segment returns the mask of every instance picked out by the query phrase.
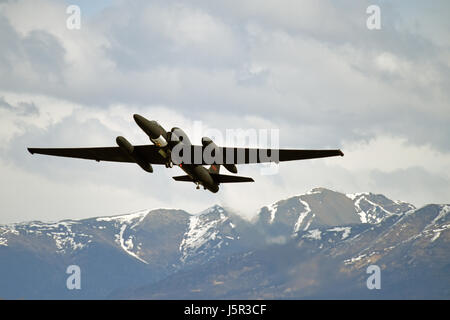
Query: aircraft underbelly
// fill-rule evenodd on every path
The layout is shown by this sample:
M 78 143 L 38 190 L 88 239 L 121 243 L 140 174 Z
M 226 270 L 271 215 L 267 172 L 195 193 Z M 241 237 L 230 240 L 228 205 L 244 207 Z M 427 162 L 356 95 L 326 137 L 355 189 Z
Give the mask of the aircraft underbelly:
M 207 189 L 215 193 L 219 190 L 219 187 L 217 183 L 216 184 L 206 168 L 200 165 L 182 165 L 181 168 L 192 178 L 194 182 L 198 182 L 202 185 Z

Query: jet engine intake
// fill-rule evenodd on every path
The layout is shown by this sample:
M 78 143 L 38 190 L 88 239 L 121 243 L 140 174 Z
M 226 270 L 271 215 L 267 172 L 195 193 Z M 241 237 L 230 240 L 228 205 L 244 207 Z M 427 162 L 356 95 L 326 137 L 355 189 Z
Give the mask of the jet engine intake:
M 116 137 L 116 142 L 122 151 L 126 154 L 137 164 L 145 171 L 150 173 L 154 172 L 153 171 L 152 165 L 145 160 L 134 150 L 134 146 L 125 138 L 121 136 Z

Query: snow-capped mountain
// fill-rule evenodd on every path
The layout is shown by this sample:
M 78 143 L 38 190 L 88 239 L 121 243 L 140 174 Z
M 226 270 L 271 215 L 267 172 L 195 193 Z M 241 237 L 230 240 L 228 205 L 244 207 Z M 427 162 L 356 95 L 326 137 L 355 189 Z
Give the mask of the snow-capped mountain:
M 366 232 L 360 234 L 360 238 L 352 242 L 359 243 L 355 248 L 357 251 L 353 256 L 345 260 L 346 264 L 352 267 L 357 267 L 363 265 L 367 265 L 389 256 L 396 252 L 399 254 L 406 253 L 410 258 L 407 264 L 413 264 L 418 261 L 415 255 L 426 256 L 437 248 L 442 249 L 449 249 L 448 245 L 450 240 L 450 205 L 429 205 L 417 210 L 412 210 L 391 221 L 384 221 L 367 230 Z M 361 239 L 366 238 L 367 244 L 361 249 Z M 404 252 L 405 247 L 417 249 Z M 348 248 L 344 247 L 345 251 L 348 252 Z M 420 252 L 425 250 L 429 252 Z
M 0 298 L 103 298 L 108 297 L 131 298 L 232 298 L 329 297 L 343 292 L 326 286 L 325 279 L 332 287 L 343 281 L 352 281 L 344 295 L 351 296 L 362 288 L 354 285 L 365 277 L 365 267 L 374 263 L 380 264 L 395 284 L 404 281 L 404 276 L 415 276 L 430 284 L 435 284 L 434 279 L 424 279 L 422 275 L 439 275 L 441 283 L 450 284 L 448 265 L 450 258 L 450 205 L 430 205 L 417 209 L 413 205 L 399 201 L 392 201 L 384 196 L 370 193 L 347 194 L 316 187 L 308 193 L 282 200 L 260 209 L 254 221 L 248 222 L 225 208 L 216 205 L 194 215 L 182 210 L 170 209 L 143 210 L 131 214 L 47 223 L 34 221 L 0 226 Z M 83 290 L 68 291 L 65 285 L 67 265 L 78 264 L 83 272 Z M 406 265 L 411 271 L 402 270 Z
M 54 223 L 32 222 L 0 226 L 0 246 L 5 247 L 27 246 L 65 256 L 69 256 L 88 250 L 96 243 L 105 243 L 134 259 L 148 265 L 153 263 L 160 264 L 166 260 L 168 267 L 178 267 L 183 264 L 190 263 L 194 260 L 198 263 L 210 260 L 224 252 L 231 252 L 235 241 L 240 240 L 240 236 L 232 217 L 224 208 L 216 205 L 195 216 L 181 210 L 160 209 L 156 210 L 145 210 L 129 214 L 81 220 L 70 220 Z
M 141 281 L 152 281 L 160 279 L 188 265 L 204 263 L 224 254 L 231 254 L 245 248 L 246 242 L 242 240 L 239 231 L 244 223 L 239 217 L 230 215 L 227 210 L 216 205 L 195 216 L 181 210 L 167 209 L 145 210 L 129 214 L 80 220 L 67 220 L 54 223 L 34 222 L 0 225 L 0 258 L 2 262 L 0 269 L 1 275 L 14 274 L 18 278 L 0 276 L 0 297 L 8 297 L 11 291 L 1 292 L 2 289 L 15 287 L 14 282 L 20 282 L 21 272 L 31 272 L 23 265 L 15 266 L 21 260 L 16 257 L 23 253 L 32 263 L 58 275 L 58 282 L 66 277 L 64 267 L 72 264 L 83 265 L 92 272 L 92 277 L 101 278 L 101 283 L 106 289 L 100 289 L 96 286 L 78 293 L 66 291 L 64 285 L 59 288 L 62 297 L 96 297 L 101 293 L 121 286 L 125 287 Z M 128 278 L 134 277 L 135 281 L 128 282 Z M 107 273 L 111 279 L 106 279 Z
M 189 227 L 183 238 L 179 248 L 181 255 L 180 262 L 189 263 L 208 261 L 215 258 L 219 255 L 228 252 L 236 251 L 236 246 L 239 246 L 240 233 L 237 229 L 235 224 L 229 214 L 221 207 L 216 205 L 204 211 L 198 215 L 191 215 L 189 221 Z
M 305 194 L 282 200 L 261 209 L 258 214 L 256 224 L 268 235 L 275 239 L 281 236 L 285 236 L 294 235 L 300 232 L 314 229 L 325 226 L 337 226 L 362 223 L 379 223 L 389 216 L 402 214 L 410 210 L 416 209 L 413 205 L 399 201 L 392 201 L 384 196 L 370 193 L 345 194 L 322 188 L 315 188 Z
M 450 299 L 450 222 L 450 205 L 428 205 L 419 209 L 391 215 L 377 224 L 362 223 L 336 227 L 323 226 L 299 232 L 286 243 L 274 243 L 262 248 L 225 257 L 187 272 L 177 273 L 163 280 L 117 296 L 123 298 L 163 298 L 176 297 L 180 299 L 299 299 L 303 298 L 372 299 Z M 369 265 L 378 265 L 381 269 L 381 290 L 369 290 L 365 284 L 369 276 L 366 271 Z
M 148 262 L 142 258 L 143 254 L 142 250 L 143 243 L 137 239 L 136 229 L 143 221 L 150 212 L 146 210 L 130 214 L 111 217 L 96 218 L 96 224 L 91 225 L 92 229 L 103 230 L 114 230 L 114 242 L 121 247 L 126 253 L 144 263 L 148 264 Z
M 385 218 L 397 214 L 401 214 L 415 209 L 415 207 L 411 204 L 400 201 L 393 201 L 387 198 L 383 195 L 365 192 L 365 193 L 346 194 L 347 197 L 353 201 L 356 212 L 359 216 L 362 223 L 377 223 L 381 222 Z

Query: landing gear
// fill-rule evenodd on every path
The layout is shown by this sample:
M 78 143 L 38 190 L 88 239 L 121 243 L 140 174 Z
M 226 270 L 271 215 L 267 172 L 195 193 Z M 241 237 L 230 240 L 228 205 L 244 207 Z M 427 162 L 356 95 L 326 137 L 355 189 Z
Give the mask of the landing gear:
M 200 189 L 200 183 L 198 182 L 196 182 L 196 188 L 197 190 Z
M 172 168 L 173 167 L 173 163 L 174 162 L 170 161 L 166 163 L 165 162 L 165 167 L 168 168 Z

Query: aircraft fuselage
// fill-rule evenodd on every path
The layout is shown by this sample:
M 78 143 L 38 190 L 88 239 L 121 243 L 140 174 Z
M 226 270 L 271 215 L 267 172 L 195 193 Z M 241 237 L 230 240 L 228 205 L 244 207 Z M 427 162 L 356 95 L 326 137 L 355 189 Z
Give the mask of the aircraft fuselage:
M 206 189 L 214 193 L 218 192 L 219 188 L 219 184 L 215 182 L 208 170 L 204 166 L 200 165 L 186 164 L 180 164 L 179 167 L 188 175 L 189 175 L 198 186 L 201 185 Z
M 168 132 L 156 121 L 151 121 L 135 113 L 134 119 L 138 125 L 149 137 L 151 142 L 157 146 L 162 148 L 161 150 L 162 154 L 167 160 L 166 167 L 171 167 L 172 165 L 170 154 L 174 146 L 180 143 L 186 145 L 190 145 L 191 143 L 185 132 L 181 129 L 177 127 L 172 128 L 170 132 Z M 178 166 L 196 183 L 198 188 L 201 184 L 206 189 L 214 193 L 218 192 L 219 188 L 219 184 L 215 182 L 208 170 L 202 165 L 180 163 Z

